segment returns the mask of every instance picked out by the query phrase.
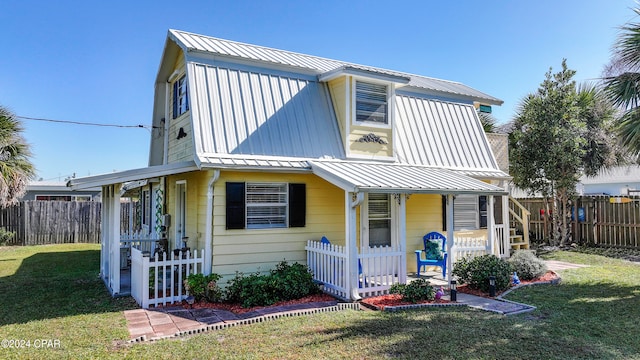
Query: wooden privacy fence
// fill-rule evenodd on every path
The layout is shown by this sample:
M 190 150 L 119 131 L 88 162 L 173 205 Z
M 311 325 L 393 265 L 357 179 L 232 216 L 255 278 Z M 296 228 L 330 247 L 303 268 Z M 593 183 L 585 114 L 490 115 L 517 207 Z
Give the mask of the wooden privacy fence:
M 8 245 L 30 245 L 72 243 L 100 243 L 101 202 L 51 201 L 23 201 L 16 205 L 0 210 L 0 227 L 16 233 Z
M 0 227 L 8 231 L 15 232 L 15 236 L 6 245 L 34 245 L 68 243 L 100 243 L 102 202 L 52 201 L 43 201 L 31 200 L 21 202 L 15 205 L 0 210 Z M 139 221 L 140 216 L 138 202 L 134 202 L 132 206 L 126 203 L 121 205 L 121 233 L 129 232 L 130 229 L 139 230 L 140 226 Z M 130 226 L 131 218 L 135 222 Z
M 591 244 L 604 246 L 640 248 L 640 196 L 613 197 L 609 196 L 582 196 L 575 199 L 572 209 L 571 231 L 573 241 L 583 244 Z M 530 225 L 530 234 L 535 239 L 542 240 L 550 237 L 551 224 L 546 213 L 546 205 L 544 200 L 539 198 L 523 198 L 517 200 L 531 212 Z

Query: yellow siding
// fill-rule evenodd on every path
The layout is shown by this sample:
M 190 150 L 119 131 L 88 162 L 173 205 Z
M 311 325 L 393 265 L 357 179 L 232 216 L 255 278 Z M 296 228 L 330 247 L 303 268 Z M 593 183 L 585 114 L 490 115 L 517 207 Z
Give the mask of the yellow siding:
M 173 89 L 173 82 L 169 86 L 169 97 L 168 102 L 170 117 L 169 129 L 168 134 L 169 139 L 168 148 L 168 163 L 178 162 L 188 160 L 194 159 L 193 146 L 193 134 L 191 122 L 191 111 L 186 112 L 173 120 L 173 100 L 174 96 Z M 174 82 L 179 80 L 185 74 L 186 70 L 183 54 L 181 50 L 173 70 L 179 74 L 175 77 Z M 181 127 L 186 136 L 179 139 L 177 138 Z M 192 106 L 191 102 L 192 98 L 189 93 L 190 108 Z
M 393 157 L 393 138 L 391 129 L 383 129 L 374 127 L 360 126 L 351 126 L 348 140 L 348 150 L 349 154 L 354 155 L 374 156 Z M 357 140 L 371 133 L 374 134 L 385 142 L 386 144 L 359 142 Z
M 422 237 L 430 231 L 442 231 L 442 204 L 441 195 L 425 194 L 413 194 L 406 203 L 406 244 L 407 272 L 416 272 L 416 263 L 415 250 L 421 250 L 423 247 Z
M 340 77 L 329 81 L 328 85 L 332 100 L 333 105 L 337 118 L 340 131 L 344 140 L 344 135 L 346 132 L 347 110 L 346 97 L 346 77 Z
M 230 279 L 238 271 L 248 274 L 257 271 L 265 272 L 271 269 L 281 261 L 306 263 L 306 252 L 304 248 L 308 239 L 319 240 L 324 234 L 335 244 L 344 244 L 345 239 L 344 191 L 311 174 L 282 174 L 235 172 L 223 172 L 215 186 L 214 201 L 213 271 Z M 307 207 L 306 226 L 298 228 L 256 229 L 226 230 L 226 182 L 273 182 L 306 183 Z
M 167 177 L 165 185 L 166 213 L 171 214 L 171 225 L 167 230 L 167 234 L 169 241 L 169 248 L 172 249 L 176 248 L 176 183 L 180 181 L 186 181 L 186 190 L 187 194 L 186 203 L 186 234 L 189 238 L 188 246 L 193 250 L 197 249 L 199 251 L 205 248 L 205 232 L 206 226 L 205 222 L 207 185 L 209 177 L 207 172 L 202 171 L 175 175 Z

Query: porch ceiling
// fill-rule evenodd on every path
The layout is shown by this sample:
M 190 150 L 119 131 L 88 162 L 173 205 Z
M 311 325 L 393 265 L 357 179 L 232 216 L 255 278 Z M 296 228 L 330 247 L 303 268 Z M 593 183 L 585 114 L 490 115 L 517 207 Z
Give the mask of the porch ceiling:
M 470 194 L 507 195 L 506 191 L 501 188 L 450 170 L 411 165 L 342 161 L 310 161 L 313 173 L 331 183 L 348 192 L 406 193 L 455 194 Z

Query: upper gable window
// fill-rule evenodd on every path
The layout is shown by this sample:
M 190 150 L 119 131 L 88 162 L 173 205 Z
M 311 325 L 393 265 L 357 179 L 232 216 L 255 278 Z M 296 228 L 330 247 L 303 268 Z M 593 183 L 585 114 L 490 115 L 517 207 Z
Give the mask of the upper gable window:
M 371 122 L 379 124 L 388 125 L 389 123 L 388 108 L 388 86 L 383 84 L 372 83 L 361 81 L 356 81 L 355 87 L 356 91 L 355 120 L 358 122 Z
M 180 79 L 174 82 L 173 91 L 173 117 L 174 119 L 183 114 L 189 110 L 189 103 L 187 90 L 187 86 L 186 75 L 183 75 Z

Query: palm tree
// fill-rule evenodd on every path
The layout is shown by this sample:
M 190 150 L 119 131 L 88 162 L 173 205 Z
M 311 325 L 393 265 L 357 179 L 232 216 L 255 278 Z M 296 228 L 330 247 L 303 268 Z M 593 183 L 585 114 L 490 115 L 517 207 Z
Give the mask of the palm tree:
M 630 22 L 621 27 L 621 32 L 613 48 L 613 54 L 610 64 L 605 68 L 604 75 L 605 90 L 613 104 L 621 108 L 623 113 L 618 122 L 618 129 L 622 142 L 634 155 L 640 155 L 640 29 L 640 23 Z M 640 16 L 640 8 L 632 9 L 636 14 Z
M 30 160 L 31 153 L 28 145 L 20 133 L 24 130 L 14 114 L 4 107 L 0 105 L 0 207 L 4 207 L 16 203 L 20 197 L 24 194 L 28 181 L 34 177 L 35 173 L 35 169 Z

